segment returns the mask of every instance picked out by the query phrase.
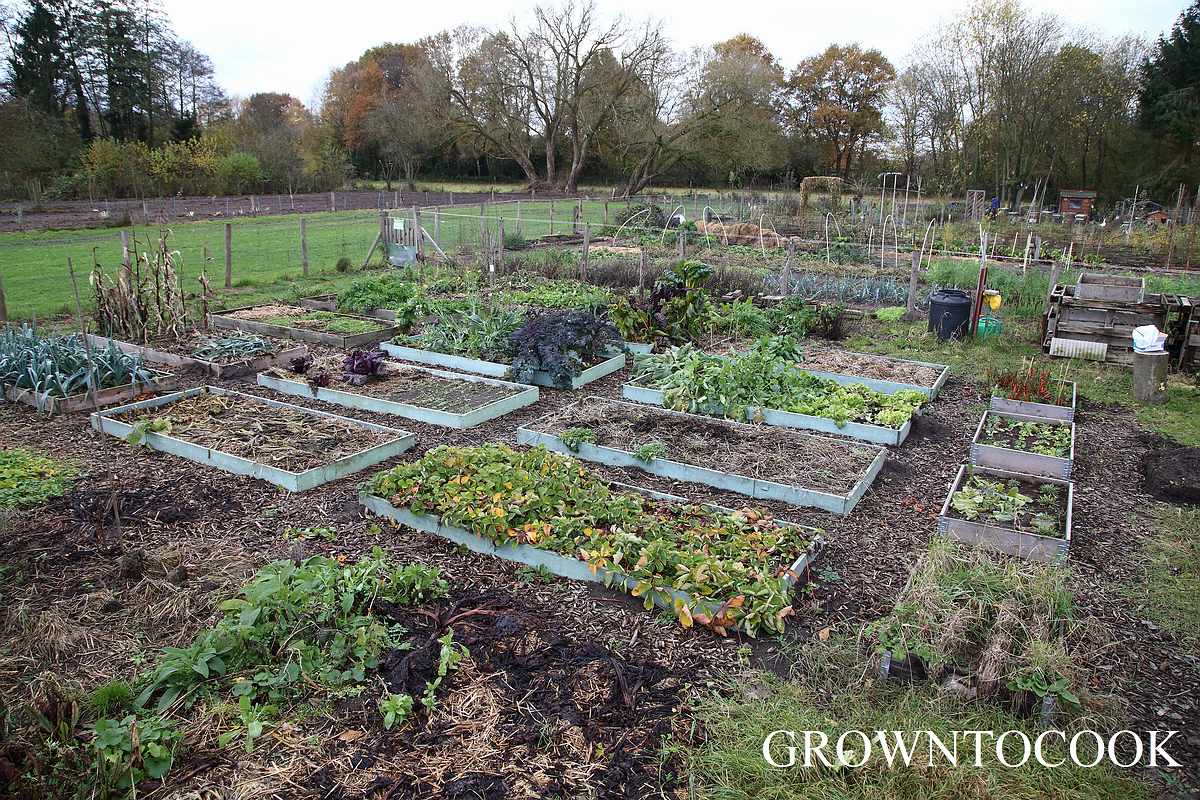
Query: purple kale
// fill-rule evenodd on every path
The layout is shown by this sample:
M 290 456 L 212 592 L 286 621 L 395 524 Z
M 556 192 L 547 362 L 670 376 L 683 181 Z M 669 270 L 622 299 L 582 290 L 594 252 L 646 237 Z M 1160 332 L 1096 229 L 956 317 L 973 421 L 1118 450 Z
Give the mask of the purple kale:
M 362 386 L 372 380 L 382 376 L 384 372 L 384 353 L 378 349 L 368 351 L 354 350 L 345 357 L 343 364 L 342 382 L 357 386 Z

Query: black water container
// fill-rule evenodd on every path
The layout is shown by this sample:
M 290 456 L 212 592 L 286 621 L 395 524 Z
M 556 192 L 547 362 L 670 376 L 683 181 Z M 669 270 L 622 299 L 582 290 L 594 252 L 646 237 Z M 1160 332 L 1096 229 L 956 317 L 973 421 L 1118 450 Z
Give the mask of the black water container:
M 972 302 L 966 291 L 955 289 L 942 289 L 930 294 L 930 300 L 928 330 L 936 332 L 938 340 L 946 340 L 952 337 L 961 339 L 968 331 Z

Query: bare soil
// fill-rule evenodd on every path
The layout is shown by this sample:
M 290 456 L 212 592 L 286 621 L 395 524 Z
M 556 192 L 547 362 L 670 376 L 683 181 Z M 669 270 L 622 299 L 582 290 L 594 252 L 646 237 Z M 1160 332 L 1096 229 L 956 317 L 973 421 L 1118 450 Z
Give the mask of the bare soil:
M 1173 503 L 1200 504 L 1200 448 L 1186 447 L 1165 437 L 1147 435 L 1142 439 L 1150 449 L 1142 463 L 1142 473 L 1146 492 L 1161 500 Z
M 170 422 L 168 435 L 204 447 L 294 472 L 300 472 L 320 466 L 394 439 L 395 435 L 321 417 L 311 416 L 287 409 L 272 407 L 239 397 L 202 393 L 167 405 L 122 415 L 123 421 L 132 423 L 162 419 Z
M 722 421 L 589 397 L 529 426 L 540 432 L 558 435 L 571 428 L 585 428 L 594 432 L 596 444 L 633 452 L 643 445 L 656 441 L 666 446 L 666 459 L 752 478 L 844 495 L 852 490 L 878 453 L 878 449 L 851 444 L 837 439 L 813 436 L 781 428 L 770 428 Z
M 804 356 L 800 366 L 839 374 L 865 377 L 932 388 L 940 376 L 940 370 L 903 360 L 831 348 L 816 347 L 806 344 L 803 349 Z
M 323 354 L 315 358 L 310 370 L 324 370 L 334 378 L 331 387 L 339 390 L 452 413 L 466 413 L 524 391 L 526 387 L 498 385 L 466 380 L 460 380 L 434 375 L 422 370 L 385 361 L 385 375 L 362 385 L 354 385 L 341 380 L 343 357 L 335 354 Z M 304 376 L 281 370 L 272 370 L 275 375 L 290 380 L 303 380 Z

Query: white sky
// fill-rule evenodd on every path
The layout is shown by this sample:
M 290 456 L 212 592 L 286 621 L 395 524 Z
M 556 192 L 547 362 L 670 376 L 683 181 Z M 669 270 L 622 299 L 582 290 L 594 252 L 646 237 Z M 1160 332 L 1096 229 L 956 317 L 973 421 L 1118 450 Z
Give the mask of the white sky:
M 277 0 L 163 0 L 179 37 L 189 40 L 213 59 L 219 82 L 232 95 L 246 96 L 257 91 L 285 91 L 312 106 L 330 69 L 355 59 L 367 48 L 385 41 L 408 42 L 464 23 L 492 27 L 504 24 L 511 16 L 526 17 L 536 0 L 517 0 L 508 4 L 485 0 L 450 0 L 444 3 L 385 0 L 344 0 L 340 3 L 284 2 Z M 912 0 L 903 3 L 853 0 L 823 3 L 762 0 L 744 5 L 714 0 L 652 4 L 635 0 L 597 0 L 598 7 L 606 14 L 622 14 L 636 21 L 651 16 L 665 20 L 668 33 L 677 46 L 688 47 L 711 44 L 742 32 L 761 38 L 787 69 L 833 42 L 854 42 L 880 49 L 892 62 L 900 66 L 916 41 L 942 19 L 967 5 L 970 0 Z M 1133 34 L 1152 39 L 1169 29 L 1186 5 L 1186 0 L 1025 0 L 1029 8 L 1054 12 L 1071 25 L 1108 35 Z

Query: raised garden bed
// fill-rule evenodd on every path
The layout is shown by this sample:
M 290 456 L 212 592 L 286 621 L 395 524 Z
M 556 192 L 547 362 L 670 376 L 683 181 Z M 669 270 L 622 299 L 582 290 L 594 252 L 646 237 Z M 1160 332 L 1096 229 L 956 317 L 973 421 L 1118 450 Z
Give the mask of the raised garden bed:
M 213 327 L 244 331 L 264 336 L 288 339 L 342 349 L 365 348 L 390 339 L 397 333 L 396 327 L 377 319 L 317 310 L 296 306 L 265 305 L 238 308 L 208 315 Z
M 145 362 L 168 365 L 180 369 L 196 369 L 217 379 L 228 379 L 254 373 L 305 356 L 309 350 L 306 345 L 287 344 L 277 340 L 272 340 L 276 351 L 244 359 L 222 362 L 203 359 L 189 354 L 209 337 L 197 334 L 185 340 L 156 341 L 146 346 L 91 334 L 87 334 L 89 340 L 94 347 L 107 347 L 109 342 L 124 352 L 140 355 Z
M 152 379 L 147 382 L 130 383 L 119 386 L 99 389 L 94 392 L 85 392 L 71 395 L 67 397 L 56 397 L 46 393 L 38 393 L 26 388 L 5 387 L 5 397 L 10 401 L 31 406 L 48 414 L 70 413 L 91 411 L 97 408 L 125 402 L 139 396 L 172 390 L 178 386 L 177 376 L 167 372 L 151 371 Z
M 1062 388 L 1061 395 L 1062 403 L 1040 402 L 1029 400 L 1017 400 L 995 394 L 990 398 L 990 410 L 1040 419 L 1074 422 L 1077 400 L 1076 383 L 1067 381 L 1056 381 Z
M 697 623 L 720 631 L 781 632 L 791 610 L 792 585 L 805 573 L 820 544 L 811 531 L 773 521 L 752 510 L 733 512 L 654 499 L 608 486 L 570 458 L 540 449 L 518 451 L 490 444 L 479 448 L 438 447 L 421 458 L 376 475 L 366 486 L 359 500 L 371 511 L 418 530 L 429 532 L 481 553 L 544 568 L 568 578 L 605 583 L 642 599 L 648 610 L 655 605 L 672 609 L 684 627 Z
M 553 451 L 612 466 L 635 468 L 671 479 L 701 483 L 756 498 L 777 500 L 804 507 L 813 507 L 847 515 L 861 499 L 881 469 L 886 455 L 883 449 L 781 429 L 771 429 L 600 398 L 587 398 L 517 431 L 518 443 L 544 446 Z
M 301 298 L 296 302 L 299 306 L 310 309 L 331 312 L 338 312 L 338 295 L 330 293 Z M 378 319 L 391 323 L 395 323 L 396 313 L 393 309 L 375 308 L 361 313 L 362 316 Z
M 989 467 L 975 467 L 965 464 L 959 470 L 939 516 L 938 532 L 953 539 L 993 551 L 1044 562 L 1066 557 L 1070 544 L 1073 498 L 1073 483 L 1053 478 L 1041 478 Z
M 319 400 L 351 408 L 391 414 L 423 422 L 455 428 L 470 428 L 536 402 L 539 398 L 539 388 L 482 377 L 404 365 L 385 364 L 382 376 L 361 386 L 315 387 L 299 376 L 276 370 L 258 373 L 257 382 L 264 387 L 295 396 Z
M 991 467 L 1028 475 L 1070 480 L 1074 455 L 1075 427 L 1073 423 L 987 410 L 981 419 L 970 448 L 970 463 L 974 466 Z
M 905 360 L 829 348 L 804 348 L 804 359 L 796 365 L 816 376 L 829 379 L 844 385 L 861 384 L 881 393 L 890 394 L 905 390 L 921 392 L 931 399 L 938 397 L 949 375 L 949 366 L 941 364 Z
M 512 365 L 416 348 L 389 342 L 380 345 L 384 352 L 393 357 L 408 361 L 453 369 L 499 378 L 508 378 L 513 374 Z M 623 352 L 609 357 L 584 369 L 579 375 L 572 378 L 571 389 L 577 389 L 594 381 L 623 369 L 627 359 Z M 546 372 L 534 372 L 531 384 L 540 386 L 553 387 L 553 381 Z
M 863 423 L 847 422 L 840 426 L 832 419 L 747 405 L 744 418 L 748 422 L 760 422 L 766 425 L 816 431 L 849 437 L 872 443 L 897 446 L 907 438 L 911 430 L 911 420 L 907 421 L 898 429 Z M 639 386 L 633 383 L 625 383 L 622 388 L 622 396 L 630 400 L 666 408 L 665 393 L 660 390 Z
M 416 436 L 408 432 L 212 386 L 203 386 L 91 414 L 91 423 L 95 429 L 137 443 L 228 472 L 261 479 L 293 492 L 303 491 L 346 476 L 401 454 L 413 446 Z

